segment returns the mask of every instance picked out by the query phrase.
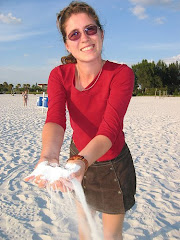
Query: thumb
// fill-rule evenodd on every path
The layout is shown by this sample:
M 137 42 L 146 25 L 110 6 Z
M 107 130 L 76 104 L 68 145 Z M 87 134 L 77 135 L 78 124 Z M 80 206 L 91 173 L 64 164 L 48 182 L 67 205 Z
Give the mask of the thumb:
M 33 181 L 35 177 L 36 176 L 30 175 L 32 176 L 28 176 L 24 178 L 24 181 L 28 182 L 29 181 Z

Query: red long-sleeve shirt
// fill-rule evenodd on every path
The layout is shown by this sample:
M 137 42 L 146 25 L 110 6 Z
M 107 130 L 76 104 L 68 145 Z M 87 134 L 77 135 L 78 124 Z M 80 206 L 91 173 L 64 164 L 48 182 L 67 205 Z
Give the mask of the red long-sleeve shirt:
M 100 158 L 97 161 L 106 161 L 115 158 L 121 151 L 125 143 L 125 140 L 123 130 L 123 120 L 129 103 L 131 98 L 134 84 L 134 75 L 132 70 L 125 64 L 119 64 L 107 61 L 103 66 L 103 70 L 98 80 L 92 88 L 86 91 L 80 91 L 75 88 L 75 64 L 71 64 L 61 65 L 53 69 L 50 74 L 48 82 L 48 109 L 46 122 L 53 122 L 59 124 L 66 130 L 66 103 L 69 111 L 71 126 L 73 130 L 73 139 L 78 150 L 81 151 L 88 143 L 91 139 L 98 135 L 103 135 L 109 138 L 112 142 L 112 146 L 110 150 Z M 93 84 L 96 79 L 86 88 L 88 88 Z

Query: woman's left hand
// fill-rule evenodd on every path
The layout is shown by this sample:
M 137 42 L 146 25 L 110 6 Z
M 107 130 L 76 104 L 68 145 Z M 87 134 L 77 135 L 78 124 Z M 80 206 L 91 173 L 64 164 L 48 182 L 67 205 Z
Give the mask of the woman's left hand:
M 73 164 L 75 164 L 80 167 L 79 170 L 76 171 L 70 174 L 71 175 L 67 178 L 61 178 L 58 180 L 57 180 L 50 185 L 54 190 L 60 190 L 62 192 L 67 192 L 68 190 L 72 190 L 73 188 L 73 186 L 71 181 L 74 177 L 75 178 L 81 183 L 84 176 L 85 170 L 85 165 L 82 161 L 78 160 L 74 161 L 73 159 L 73 161 L 69 160 L 68 163 L 68 165 Z M 69 167 L 70 166 L 66 167 L 69 168 Z
M 72 173 L 69 177 L 70 180 L 74 178 L 75 178 L 81 183 L 85 173 L 85 166 L 84 162 L 83 162 L 80 160 L 72 160 L 74 161 L 69 160 L 68 163 L 69 164 L 75 164 L 81 167 L 80 168 L 78 171 Z

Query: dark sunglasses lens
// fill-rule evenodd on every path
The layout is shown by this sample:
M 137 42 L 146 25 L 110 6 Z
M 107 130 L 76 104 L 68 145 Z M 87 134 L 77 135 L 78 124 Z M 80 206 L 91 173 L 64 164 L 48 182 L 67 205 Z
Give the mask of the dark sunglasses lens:
M 76 31 L 71 32 L 68 36 L 68 39 L 72 41 L 75 41 L 79 39 L 81 35 L 81 34 L 80 32 L 76 30 Z M 87 35 L 95 35 L 97 32 L 97 26 L 93 25 L 92 26 L 88 26 L 88 27 L 84 29 L 86 30 L 84 30 Z
M 68 35 L 68 39 L 69 39 L 73 41 L 78 40 L 79 39 L 81 34 L 80 33 L 79 31 L 74 31 L 76 32 L 73 32 Z
M 85 31 L 87 35 L 93 35 L 97 33 L 97 26 L 90 26 L 86 28 Z

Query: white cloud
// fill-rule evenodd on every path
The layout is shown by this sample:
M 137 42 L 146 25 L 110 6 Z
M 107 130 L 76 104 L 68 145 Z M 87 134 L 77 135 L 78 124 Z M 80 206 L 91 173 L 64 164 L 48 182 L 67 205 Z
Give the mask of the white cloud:
M 135 6 L 135 7 L 131 9 L 132 13 L 137 17 L 142 20 L 143 19 L 147 18 L 148 16 L 146 13 L 146 9 L 143 7 L 139 5 Z
M 134 15 L 140 19 L 144 19 L 148 17 L 148 15 L 146 13 L 146 9 L 149 7 L 160 7 L 158 8 L 167 7 L 173 9 L 171 10 L 176 10 L 176 11 L 180 10 L 180 3 L 179 3 L 175 0 L 129 0 L 130 3 L 134 5 L 134 6 L 131 10 Z M 155 24 L 164 24 L 165 17 L 158 17 L 153 20 L 157 23 Z
M 159 25 L 164 24 L 165 20 L 165 17 L 158 17 L 154 19 L 154 22 L 157 24 L 161 24 Z
M 13 13 L 8 13 L 7 15 L 1 14 L 0 15 L 0 22 L 7 24 L 17 24 L 22 22 L 23 21 L 19 18 L 14 17 L 12 14 Z
M 177 60 L 180 64 L 180 54 L 176 55 L 178 56 L 174 56 L 167 58 L 163 59 L 163 60 L 166 64 L 175 63 L 176 63 Z
M 173 0 L 130 0 L 131 3 L 137 5 L 146 6 L 161 5 L 168 5 L 173 3 Z

